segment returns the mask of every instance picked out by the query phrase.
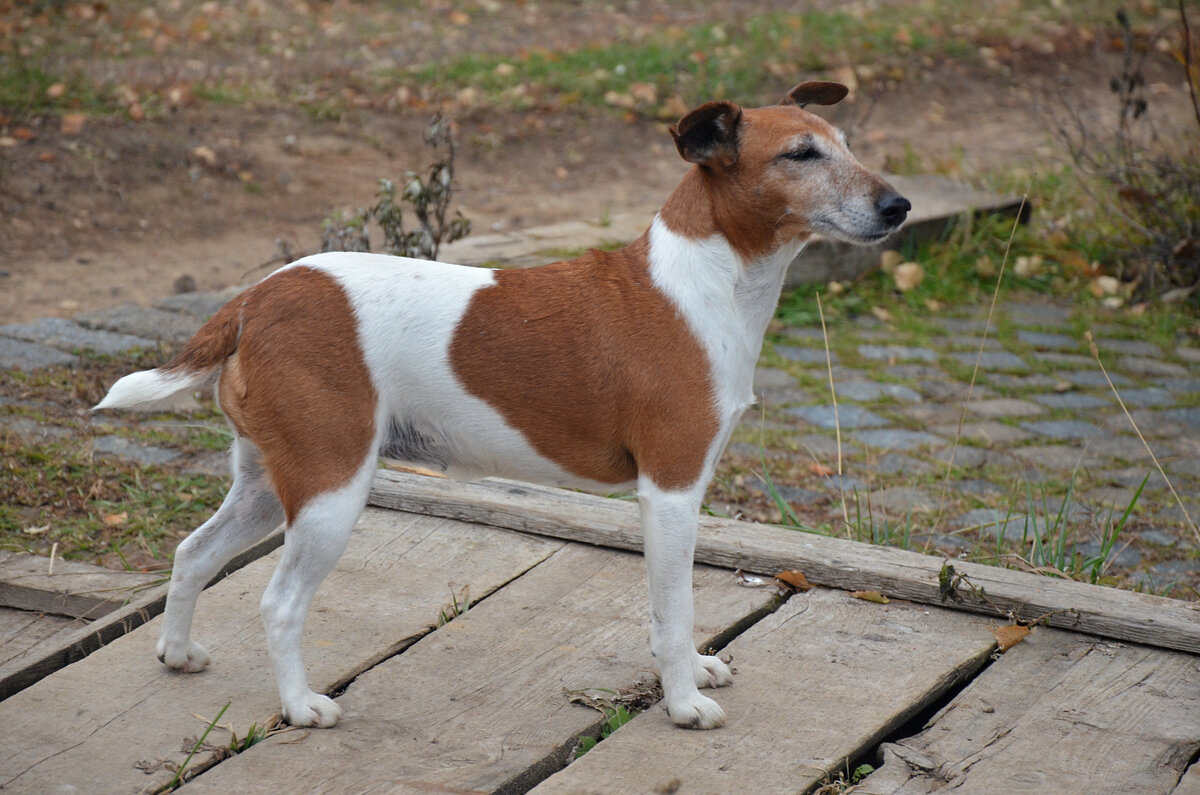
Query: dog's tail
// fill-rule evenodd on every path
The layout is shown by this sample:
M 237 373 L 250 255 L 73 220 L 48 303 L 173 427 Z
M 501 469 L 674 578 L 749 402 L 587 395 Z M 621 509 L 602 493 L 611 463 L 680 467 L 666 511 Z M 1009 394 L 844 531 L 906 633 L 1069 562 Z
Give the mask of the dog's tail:
M 240 337 L 241 327 L 242 301 L 240 297 L 229 302 L 201 327 L 174 359 L 160 368 L 132 373 L 118 380 L 103 399 L 92 410 L 134 407 L 164 399 L 182 391 L 200 386 L 215 376 L 227 358 L 236 351 Z

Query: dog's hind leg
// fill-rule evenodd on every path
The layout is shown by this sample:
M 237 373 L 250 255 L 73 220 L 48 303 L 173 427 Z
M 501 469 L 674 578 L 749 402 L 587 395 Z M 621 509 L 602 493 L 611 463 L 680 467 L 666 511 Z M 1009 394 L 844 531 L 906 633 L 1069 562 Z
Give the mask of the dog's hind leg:
M 331 727 L 340 718 L 340 709 L 333 700 L 310 690 L 301 652 L 301 641 L 306 617 L 315 592 L 343 553 L 353 528 L 366 504 L 371 481 L 378 466 L 373 452 L 348 482 L 339 488 L 316 495 L 300 508 L 286 530 L 283 556 L 262 598 L 261 605 L 269 651 L 280 694 L 284 719 L 295 726 Z
M 283 521 L 284 513 L 262 466 L 259 452 L 251 442 L 239 436 L 233 444 L 233 484 L 223 503 L 211 518 L 187 537 L 176 550 L 161 636 L 157 646 L 158 658 L 169 667 L 191 672 L 202 671 L 210 661 L 207 651 L 189 637 L 197 599 L 201 591 L 228 561 L 263 538 Z

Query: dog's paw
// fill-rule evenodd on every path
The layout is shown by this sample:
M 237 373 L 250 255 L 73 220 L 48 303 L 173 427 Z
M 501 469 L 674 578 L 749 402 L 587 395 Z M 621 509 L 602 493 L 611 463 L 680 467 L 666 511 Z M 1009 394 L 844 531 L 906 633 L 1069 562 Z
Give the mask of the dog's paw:
M 698 729 L 711 729 L 723 726 L 725 722 L 725 715 L 723 710 L 715 701 L 700 694 L 696 693 L 674 703 L 667 703 L 667 712 L 673 723 L 679 727 Z
M 695 659 L 695 680 L 698 688 L 709 688 L 722 687 L 732 684 L 732 673 L 727 664 L 715 656 L 697 655 Z
M 171 668 L 190 673 L 202 672 L 212 660 L 204 647 L 197 643 L 189 640 L 181 647 L 168 648 L 166 642 L 160 638 L 157 647 L 157 656 L 160 661 Z
M 283 704 L 283 719 L 292 726 L 303 727 L 330 728 L 337 723 L 341 715 L 341 708 L 334 700 L 322 695 L 310 692 L 293 704 Z

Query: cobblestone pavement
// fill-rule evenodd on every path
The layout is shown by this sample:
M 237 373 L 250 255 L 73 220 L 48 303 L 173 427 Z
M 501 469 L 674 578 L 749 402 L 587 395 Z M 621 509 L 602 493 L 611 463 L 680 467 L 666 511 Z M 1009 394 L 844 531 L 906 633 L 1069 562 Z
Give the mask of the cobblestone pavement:
M 983 340 L 985 316 L 976 310 L 950 310 L 929 318 L 928 331 L 915 340 L 869 316 L 839 326 L 830 336 L 837 412 L 832 403 L 821 329 L 781 328 L 768 337 L 755 381 L 762 405 L 747 412 L 709 494 L 714 511 L 779 522 L 780 513 L 763 478 L 764 464 L 775 489 L 800 519 L 839 534 L 985 559 L 1006 553 L 1039 563 L 1027 540 L 1038 532 L 1065 538 L 1067 557 L 1077 561 L 1102 557 L 1104 530 L 1121 517 L 1145 477 L 1150 477 L 1103 567 L 1108 582 L 1194 599 L 1200 579 L 1200 545 L 1088 349 L 1069 304 L 1014 300 L 999 306 L 988 339 Z M 1101 356 L 1122 398 L 1194 520 L 1200 516 L 1200 348 L 1183 344 L 1163 348 L 1139 338 L 1117 316 L 1093 329 Z M 0 371 L 30 371 L 79 363 L 81 351 L 109 354 L 183 341 L 233 293 L 173 295 L 152 308 L 125 306 L 75 317 L 0 326 Z M 223 455 L 209 451 L 186 459 L 168 442 L 130 441 L 137 417 L 105 417 L 94 422 L 89 439 L 96 455 L 118 456 L 144 466 L 171 465 L 195 472 L 224 474 Z M 78 433 L 38 418 L 14 399 L 0 397 L 0 427 L 9 441 Z M 978 361 L 976 383 L 968 398 L 968 384 Z M 843 464 L 838 474 L 838 430 Z

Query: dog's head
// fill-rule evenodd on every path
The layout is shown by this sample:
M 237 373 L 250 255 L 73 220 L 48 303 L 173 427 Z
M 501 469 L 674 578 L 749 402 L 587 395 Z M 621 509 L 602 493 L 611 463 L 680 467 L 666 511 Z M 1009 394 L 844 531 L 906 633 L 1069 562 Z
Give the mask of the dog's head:
M 779 105 L 747 110 L 727 101 L 707 103 L 690 112 L 670 129 L 682 158 L 698 165 L 713 195 L 713 209 L 718 229 L 732 240 L 740 237 L 750 250 L 773 248 L 784 242 L 816 233 L 852 243 L 869 244 L 883 239 L 903 223 L 912 205 L 884 180 L 864 168 L 849 151 L 843 133 L 821 118 L 803 109 L 808 104 L 832 105 L 848 94 L 846 86 L 828 82 L 804 82 L 793 88 Z

